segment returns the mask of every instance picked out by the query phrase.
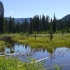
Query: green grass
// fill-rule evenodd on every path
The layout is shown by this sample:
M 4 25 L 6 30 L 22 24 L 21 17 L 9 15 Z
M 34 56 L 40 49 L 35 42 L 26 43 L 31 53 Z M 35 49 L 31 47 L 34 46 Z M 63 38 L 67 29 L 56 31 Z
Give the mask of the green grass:
M 4 41 L 0 41 L 0 50 L 3 51 L 5 50 L 5 42 Z
M 62 66 L 58 66 L 57 64 L 54 66 L 55 70 L 62 70 Z
M 14 50 L 10 50 L 10 53 L 14 53 Z
M 8 43 L 6 43 L 6 46 L 9 48 L 12 46 Z
M 22 62 L 17 59 L 14 59 L 14 58 L 6 58 L 6 57 L 0 57 L 0 70 L 25 70 L 24 64 Z M 19 66 L 19 65 L 22 65 L 22 66 Z M 23 67 L 22 67 L 23 66 Z
M 50 34 L 38 34 L 36 39 L 34 38 L 34 34 L 31 34 L 33 35 L 29 35 L 31 36 L 27 38 L 26 36 L 20 36 L 20 35 L 12 37 L 12 40 L 17 41 L 19 43 L 28 45 L 32 47 L 33 48 L 34 47 L 35 48 L 39 47 L 37 48 L 41 47 L 45 48 L 50 47 L 54 47 L 52 48 L 56 47 L 58 47 L 62 46 L 60 47 L 65 46 L 70 47 L 70 34 L 64 34 L 62 37 L 62 34 L 53 34 L 53 40 L 52 41 L 48 38 L 50 38 L 49 35 Z
M 0 46 L 4 46 L 5 44 L 5 42 L 4 41 L 0 41 Z
M 0 70 L 46 70 L 46 69 L 42 67 L 46 65 L 45 64 L 44 62 L 35 62 L 36 60 L 32 58 L 29 58 L 30 62 L 29 61 L 23 62 L 20 60 L 16 58 L 10 57 L 12 56 L 8 57 L 3 56 L 1 57 L 0 58 Z M 55 70 L 61 70 L 61 65 L 60 67 L 57 65 L 54 66 Z M 34 63 L 31 63 L 32 62 Z
M 4 55 L 4 57 L 0 57 L 0 70 L 45 70 L 43 67 L 43 63 L 39 62 L 40 63 L 36 63 L 34 59 L 30 59 L 30 61 L 35 62 L 33 63 L 25 62 L 25 63 L 18 59 L 10 57 L 6 58 Z

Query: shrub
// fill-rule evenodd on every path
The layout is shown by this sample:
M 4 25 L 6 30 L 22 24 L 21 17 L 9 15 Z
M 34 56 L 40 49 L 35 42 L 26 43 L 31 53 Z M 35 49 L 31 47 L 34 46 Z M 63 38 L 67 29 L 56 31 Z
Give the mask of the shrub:
M 10 50 L 10 53 L 14 53 L 14 50 Z

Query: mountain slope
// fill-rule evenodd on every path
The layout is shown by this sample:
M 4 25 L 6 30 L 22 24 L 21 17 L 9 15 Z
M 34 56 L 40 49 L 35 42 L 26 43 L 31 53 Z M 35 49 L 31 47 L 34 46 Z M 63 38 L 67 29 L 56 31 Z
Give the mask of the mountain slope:
M 60 19 L 63 23 L 66 19 L 66 21 L 70 21 L 70 14 L 67 15 Z
M 24 21 L 25 21 L 25 18 L 14 18 L 15 23 L 17 23 L 17 21 L 21 23 Z M 30 23 L 30 18 L 26 18 L 27 21 Z M 9 20 L 9 17 L 5 17 L 5 19 Z

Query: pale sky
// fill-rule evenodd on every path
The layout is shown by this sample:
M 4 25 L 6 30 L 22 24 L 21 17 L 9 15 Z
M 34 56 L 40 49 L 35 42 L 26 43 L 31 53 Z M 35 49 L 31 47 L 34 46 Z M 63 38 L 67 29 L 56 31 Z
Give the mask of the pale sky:
M 57 19 L 59 19 L 65 16 L 66 15 L 70 14 L 70 0 L 0 0 L 1 1 L 3 2 L 4 7 L 5 11 L 4 16 L 7 17 L 11 17 L 9 16 L 17 18 L 23 18 L 32 17 L 36 15 L 40 15 L 44 14 L 45 16 L 48 15 L 51 17 L 53 17 L 54 12 L 55 14 Z

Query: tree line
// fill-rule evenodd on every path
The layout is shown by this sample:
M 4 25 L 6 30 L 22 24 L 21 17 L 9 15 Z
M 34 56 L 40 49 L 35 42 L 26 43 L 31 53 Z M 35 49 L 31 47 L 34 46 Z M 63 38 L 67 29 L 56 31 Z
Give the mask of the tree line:
M 61 20 L 58 20 L 56 18 L 55 13 L 53 19 L 52 18 L 50 19 L 50 17 L 49 16 L 44 16 L 44 15 L 41 16 L 41 15 L 40 16 L 39 15 L 36 15 L 33 18 L 30 18 L 30 22 L 27 21 L 27 19 L 25 18 L 25 21 L 22 21 L 22 23 L 21 23 L 17 21 L 17 23 L 15 23 L 14 18 L 11 18 L 10 16 L 9 20 L 7 20 L 7 19 L 3 18 L 2 19 L 0 18 L 1 20 L 3 20 L 2 24 L 0 24 L 0 26 L 3 26 L 2 29 L 0 30 L 1 32 L 0 33 L 20 33 L 20 32 L 26 32 L 30 34 L 34 33 L 34 32 L 41 33 L 41 32 L 47 32 L 47 33 L 49 32 L 52 31 L 53 33 L 57 33 L 58 31 L 61 31 L 61 32 L 70 32 L 70 21 L 66 21 L 66 19 L 64 20 L 64 22 L 62 22 Z M 1 21 L 0 22 L 1 22 Z M 1 30 L 2 30 L 2 31 Z

